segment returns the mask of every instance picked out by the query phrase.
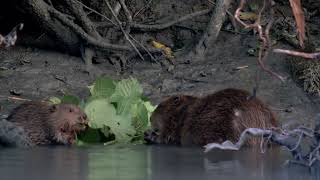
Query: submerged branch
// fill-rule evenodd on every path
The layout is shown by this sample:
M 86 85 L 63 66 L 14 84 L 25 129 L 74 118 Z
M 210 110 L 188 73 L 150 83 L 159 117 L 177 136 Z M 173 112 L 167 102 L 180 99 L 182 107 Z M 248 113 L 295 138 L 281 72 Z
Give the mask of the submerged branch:
M 316 161 L 320 160 L 320 117 L 320 113 L 316 118 L 316 125 L 312 133 L 310 128 L 301 127 L 301 126 L 295 129 L 288 132 L 284 131 L 278 132 L 274 130 L 255 128 L 249 128 L 244 131 L 240 136 L 239 141 L 234 144 L 230 141 L 226 141 L 221 144 L 217 143 L 210 143 L 204 146 L 205 148 L 205 152 L 208 152 L 214 149 L 231 150 L 238 150 L 244 145 L 246 141 L 252 137 L 262 137 L 273 143 L 287 148 L 295 159 L 291 162 L 305 165 L 311 167 Z M 309 144 L 310 148 L 309 152 L 304 152 L 301 147 L 302 141 L 306 138 L 312 139 L 312 143 Z

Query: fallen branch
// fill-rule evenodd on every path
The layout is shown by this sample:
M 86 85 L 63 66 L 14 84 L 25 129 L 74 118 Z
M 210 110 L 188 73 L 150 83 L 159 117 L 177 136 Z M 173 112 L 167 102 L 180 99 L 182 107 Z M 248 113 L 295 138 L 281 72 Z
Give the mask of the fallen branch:
M 316 53 L 308 53 L 295 51 L 291 50 L 279 49 L 274 49 L 273 52 L 278 53 L 286 54 L 288 55 L 302 57 L 307 59 L 320 60 L 320 52 Z
M 252 137 L 261 137 L 271 142 L 287 148 L 295 159 L 291 163 L 296 163 L 310 167 L 316 162 L 320 160 L 320 115 L 319 113 L 315 119 L 316 123 L 314 130 L 301 126 L 293 130 L 289 131 L 281 130 L 283 131 L 278 132 L 274 130 L 261 129 L 257 128 L 249 128 L 244 131 L 240 136 L 239 141 L 234 144 L 230 141 L 226 141 L 221 144 L 217 143 L 211 143 L 204 146 L 206 150 L 203 152 L 208 152 L 214 149 L 233 150 L 238 150 L 244 145 L 246 141 Z M 311 145 L 309 140 L 305 142 L 309 144 L 310 150 L 306 153 L 301 147 L 302 141 L 306 138 L 311 139 Z

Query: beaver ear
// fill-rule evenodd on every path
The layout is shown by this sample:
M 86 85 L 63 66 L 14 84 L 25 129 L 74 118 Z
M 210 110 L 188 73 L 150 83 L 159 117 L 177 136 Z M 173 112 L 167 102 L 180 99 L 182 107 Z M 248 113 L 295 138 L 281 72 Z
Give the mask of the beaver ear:
M 57 108 L 57 105 L 51 105 L 51 107 L 49 109 L 50 112 L 52 113 L 56 112 Z
M 178 105 L 180 102 L 180 98 L 181 97 L 178 96 L 174 97 L 173 101 L 174 105 Z

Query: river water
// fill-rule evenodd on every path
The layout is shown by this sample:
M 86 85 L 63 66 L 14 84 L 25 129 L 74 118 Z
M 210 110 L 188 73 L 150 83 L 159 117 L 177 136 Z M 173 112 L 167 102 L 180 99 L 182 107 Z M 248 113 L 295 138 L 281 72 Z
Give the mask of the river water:
M 200 179 L 221 180 L 234 179 L 289 180 L 300 179 L 298 180 L 320 179 L 320 169 L 310 169 L 296 165 L 285 165 L 285 160 L 291 157 L 279 149 L 268 150 L 266 153 L 262 154 L 258 150 L 246 149 L 238 152 L 232 151 L 223 151 L 217 150 L 204 154 L 202 148 L 187 148 L 167 146 L 157 146 L 134 145 L 130 146 L 95 146 L 75 148 L 76 147 L 40 147 L 29 149 L 16 149 L 12 148 L 0 149 L 0 180 L 7 180 L 97 180 L 182 180 L 202 180 Z

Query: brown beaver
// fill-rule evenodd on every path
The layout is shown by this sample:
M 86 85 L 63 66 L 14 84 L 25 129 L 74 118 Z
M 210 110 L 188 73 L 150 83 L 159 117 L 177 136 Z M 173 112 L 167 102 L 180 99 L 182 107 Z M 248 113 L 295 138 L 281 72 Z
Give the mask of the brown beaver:
M 264 103 L 255 97 L 250 98 L 250 93 L 244 90 L 230 88 L 222 90 L 204 97 L 199 98 L 191 96 L 182 95 L 172 96 L 160 103 L 154 112 L 151 117 L 151 123 L 152 129 L 145 132 L 145 140 L 149 143 L 169 144 L 188 145 L 203 145 L 214 142 L 219 143 L 229 140 L 236 142 L 241 134 L 245 129 L 250 127 L 263 128 L 269 128 L 277 126 L 277 122 L 273 113 Z M 256 144 L 258 140 L 254 139 L 249 141 L 249 145 Z
M 87 116 L 80 108 L 75 105 L 69 104 L 63 104 L 53 105 L 46 102 L 31 101 L 22 104 L 13 110 L 7 120 L 12 123 L 18 127 L 21 127 L 32 144 L 37 145 L 64 144 L 74 144 L 76 139 L 76 133 L 77 133 L 86 129 L 88 122 Z

